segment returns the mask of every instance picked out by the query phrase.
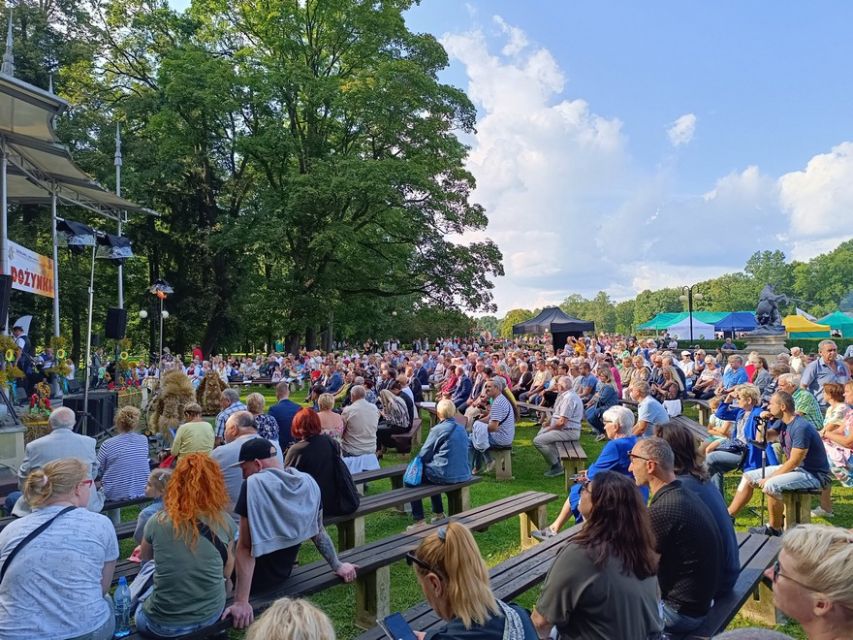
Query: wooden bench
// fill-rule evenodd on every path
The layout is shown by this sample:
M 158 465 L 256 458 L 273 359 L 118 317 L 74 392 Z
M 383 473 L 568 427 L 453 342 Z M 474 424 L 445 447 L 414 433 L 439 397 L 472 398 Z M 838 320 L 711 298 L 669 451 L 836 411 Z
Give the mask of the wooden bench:
M 747 599 L 763 585 L 762 578 L 763 572 L 773 563 L 781 546 L 781 539 L 762 535 L 739 533 L 738 537 L 741 571 L 734 588 L 730 593 L 716 600 L 704 624 L 688 636 L 689 640 L 697 640 L 709 638 L 723 630 L 743 606 Z M 545 578 L 554 560 L 567 541 L 579 532 L 583 525 L 577 525 L 497 565 L 490 570 L 490 580 L 493 593 L 499 599 L 508 602 L 541 583 Z M 402 614 L 414 630 L 428 631 L 439 628 L 445 624 L 425 602 Z M 380 640 L 385 637 L 381 629 L 374 628 L 360 636 L 357 640 Z M 762 594 L 762 599 L 766 601 L 766 594 Z
M 682 415 L 670 419 L 670 422 L 678 424 L 684 427 L 690 431 L 698 441 L 702 442 L 708 438 L 708 432 L 706 427 L 688 417 Z
M 363 545 L 365 541 L 365 516 L 388 509 L 392 509 L 409 503 L 443 493 L 448 494 L 448 513 L 452 515 L 463 512 L 470 507 L 469 487 L 482 479 L 475 476 L 467 481 L 455 484 L 443 485 L 426 484 L 415 487 L 405 487 L 363 498 L 359 507 L 353 514 L 325 518 L 324 522 L 326 526 L 337 525 L 338 533 L 338 550 L 350 549 Z
M 541 405 L 533 404 L 525 402 L 517 402 L 518 410 L 524 410 L 537 412 L 542 414 L 542 418 L 550 420 L 553 413 L 553 407 L 546 407 Z
M 781 539 L 777 537 L 770 537 L 759 534 L 738 533 L 739 553 L 741 570 L 738 578 L 731 592 L 715 600 L 714 605 L 702 625 L 697 629 L 684 636 L 684 640 L 706 640 L 723 631 L 738 613 L 757 622 L 771 626 L 777 623 L 775 610 L 772 597 L 772 584 L 763 575 L 766 569 L 771 566 L 777 557 L 781 546 Z
M 565 487 L 567 495 L 574 482 L 572 477 L 577 475 L 580 471 L 584 469 L 587 456 L 579 441 L 557 441 L 556 445 L 564 471 L 565 481 Z
M 410 453 L 412 449 L 413 445 L 421 445 L 421 439 L 420 435 L 422 424 L 422 419 L 416 416 L 413 420 L 410 428 L 408 432 L 401 434 L 395 434 L 391 436 L 395 443 L 395 447 L 399 453 Z
M 377 619 L 390 615 L 390 565 L 404 559 L 407 553 L 417 548 L 421 541 L 447 522 L 443 521 L 409 531 L 340 553 L 340 561 L 357 564 L 359 577 L 356 582 L 356 624 L 364 628 L 372 627 Z M 546 505 L 557 497 L 553 494 L 529 491 L 493 502 L 462 513 L 452 519 L 475 531 L 484 530 L 493 525 L 517 515 L 522 519 L 522 533 L 546 525 Z M 281 597 L 306 597 L 342 583 L 323 559 L 309 564 L 295 567 L 290 577 L 276 590 L 251 599 L 256 616 Z M 181 636 L 182 640 L 197 640 L 230 628 L 232 621 L 226 620 L 195 633 Z M 137 633 L 128 638 L 142 638 Z
M 821 494 L 820 489 L 808 490 L 782 491 L 782 497 L 784 517 L 784 522 L 783 529 L 788 530 L 800 524 L 809 524 L 811 521 L 811 507 L 812 497 Z
M 707 427 L 710 421 L 711 411 L 710 405 L 708 400 L 703 399 L 689 398 L 683 398 L 682 402 L 692 404 L 697 407 L 699 414 L 699 421 L 702 425 Z
M 491 445 L 488 450 L 494 461 L 495 476 L 497 480 L 513 480 L 512 469 L 512 446 L 507 446 Z

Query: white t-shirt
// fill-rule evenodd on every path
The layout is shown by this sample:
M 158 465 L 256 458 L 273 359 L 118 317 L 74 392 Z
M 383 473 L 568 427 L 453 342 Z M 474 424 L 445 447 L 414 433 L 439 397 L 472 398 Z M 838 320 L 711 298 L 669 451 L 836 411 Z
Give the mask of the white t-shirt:
M 119 550 L 115 530 L 108 517 L 78 508 L 61 516 L 23 548 L 10 563 L 0 588 L 0 634 L 4 640 L 29 640 L 40 638 L 63 640 L 91 633 L 104 625 L 113 613 L 102 593 L 101 582 L 104 563 L 117 560 Z M 29 533 L 61 511 L 65 506 L 50 506 L 38 510 L 29 515 L 11 523 L 0 532 L 0 567 L 14 549 Z

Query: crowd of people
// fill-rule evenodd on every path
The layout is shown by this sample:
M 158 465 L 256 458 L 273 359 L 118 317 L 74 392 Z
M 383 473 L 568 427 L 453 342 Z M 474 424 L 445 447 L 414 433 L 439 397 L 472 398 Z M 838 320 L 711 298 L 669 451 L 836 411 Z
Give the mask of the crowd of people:
M 225 387 L 212 426 L 198 403 L 188 402 L 165 459 L 151 459 L 147 439 L 137 432 L 139 410 L 127 407 L 116 416 L 116 434 L 97 447 L 94 439 L 73 432 L 75 413 L 62 407 L 50 414 L 51 433 L 28 444 L 19 474 L 22 493 L 6 498 L 7 510 L 19 517 L 0 531 L 0 637 L 109 638 L 115 630 L 110 592 L 118 551 L 114 527 L 121 517 L 116 509 L 99 515 L 105 503 L 147 496 L 152 502 L 137 517 L 134 558 L 140 562 L 133 603 L 138 632 L 150 638 L 178 637 L 211 626 L 226 616 L 250 638 L 288 638 L 334 638 L 329 619 L 305 601 L 282 599 L 255 621 L 251 598 L 277 588 L 292 574 L 301 546 L 309 541 L 344 583 L 356 579 L 359 567 L 341 561 L 323 525 L 324 518 L 354 513 L 360 500 L 351 475 L 372 468 L 411 429 L 427 392 L 434 394 L 436 422 L 416 454 L 425 484 L 451 485 L 493 468 L 492 451 L 514 445 L 516 425 L 524 413 L 542 418 L 532 443 L 543 459 L 546 478 L 563 475 L 556 443 L 580 440 L 584 420 L 604 446 L 598 458 L 576 479 L 555 522 L 533 535 L 543 540 L 558 535 L 571 519 L 583 526 L 570 538 L 551 567 L 533 613 L 495 598 L 489 587 L 488 571 L 470 531 L 452 520 L 433 530 L 407 558 L 428 603 L 446 624 L 429 638 L 661 638 L 699 628 L 715 601 L 732 591 L 740 570 L 733 519 L 759 489 L 767 496 L 768 523 L 755 532 L 782 536 L 782 491 L 811 488 L 822 492 L 816 515 L 832 518 L 831 482 L 853 486 L 853 358 L 841 358 L 832 340 L 820 342 L 818 355 L 781 354 L 770 364 L 759 354 L 673 350 L 652 341 L 603 335 L 569 339 L 564 348 L 466 340 L 421 340 L 410 350 L 317 352 L 235 359 L 172 358 L 170 366 L 197 380 L 213 374 L 228 382 L 262 379 L 274 385 L 276 402 L 267 407 L 263 395 Z M 853 535 L 838 528 L 811 525 L 786 532 L 779 560 L 768 571 L 780 609 L 801 622 L 810 638 L 843 638 L 853 626 Z M 706 441 L 698 447 L 692 431 L 674 421 L 689 397 L 708 401 L 715 411 Z M 740 469 L 744 472 L 728 505 L 723 475 Z M 427 523 L 424 504 L 412 503 L 412 529 Z M 431 497 L 432 520 L 445 520 L 443 498 Z M 290 400 L 291 391 L 304 384 L 308 407 Z

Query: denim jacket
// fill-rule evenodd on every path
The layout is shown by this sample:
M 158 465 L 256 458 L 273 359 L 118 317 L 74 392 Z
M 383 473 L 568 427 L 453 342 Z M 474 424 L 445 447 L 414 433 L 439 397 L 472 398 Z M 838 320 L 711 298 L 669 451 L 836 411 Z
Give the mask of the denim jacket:
M 435 484 L 451 484 L 468 480 L 471 476 L 468 455 L 468 436 L 464 428 L 450 418 L 439 423 L 431 429 L 428 436 L 421 449 L 419 455 L 423 460 L 425 478 Z

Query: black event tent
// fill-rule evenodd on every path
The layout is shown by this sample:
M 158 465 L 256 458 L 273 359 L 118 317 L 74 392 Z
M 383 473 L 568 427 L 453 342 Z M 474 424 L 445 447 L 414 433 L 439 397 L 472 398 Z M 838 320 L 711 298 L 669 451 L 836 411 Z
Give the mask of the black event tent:
M 567 314 L 557 307 L 544 308 L 536 317 L 512 326 L 514 335 L 532 334 L 541 335 L 547 331 L 551 333 L 555 348 L 562 348 L 569 336 L 580 336 L 584 332 L 594 332 L 594 323 L 581 320 Z

